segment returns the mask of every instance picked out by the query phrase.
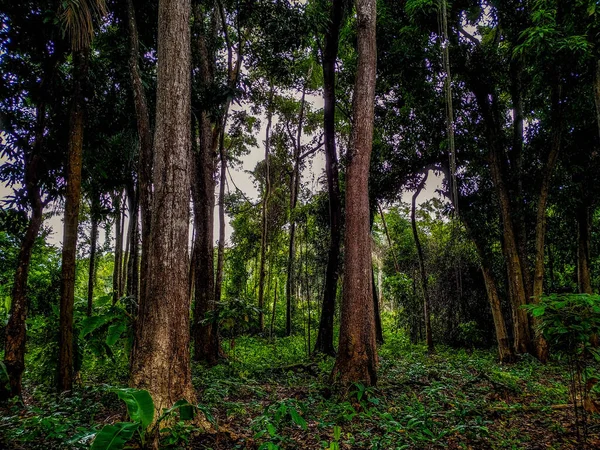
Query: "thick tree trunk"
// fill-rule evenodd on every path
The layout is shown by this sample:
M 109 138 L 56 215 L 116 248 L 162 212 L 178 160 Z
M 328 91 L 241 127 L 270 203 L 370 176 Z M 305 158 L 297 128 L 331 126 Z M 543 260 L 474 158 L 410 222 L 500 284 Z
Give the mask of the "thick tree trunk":
M 139 48 L 138 33 L 133 0 L 127 0 L 127 17 L 129 40 L 129 65 L 133 94 L 139 143 L 138 182 L 138 194 L 141 218 L 141 265 L 140 265 L 138 302 L 143 302 L 148 274 L 148 254 L 150 242 L 150 230 L 152 210 L 152 151 L 153 140 L 148 107 L 139 67 Z
M 428 175 L 427 172 L 421 181 L 412 197 L 411 222 L 413 236 L 417 250 L 418 257 L 422 291 L 423 293 L 423 308 L 425 328 L 425 334 L 427 347 L 430 354 L 435 351 L 432 335 L 430 312 L 430 300 L 429 296 L 427 275 L 425 265 L 423 252 L 418 233 L 416 221 L 416 201 L 426 182 Z
M 272 107 L 274 88 L 272 82 L 271 84 L 268 104 L 265 146 L 265 186 L 262 203 L 261 247 L 260 256 L 258 305 L 259 311 L 259 331 L 262 332 L 264 328 L 264 294 L 266 271 L 266 255 L 268 239 L 268 205 L 271 191 L 270 180 L 269 155 L 270 157 L 270 134 L 273 114 Z
M 196 395 L 191 379 L 189 344 L 190 340 L 190 304 L 187 286 L 189 257 L 188 253 L 189 221 L 190 157 L 191 153 L 190 138 L 191 59 L 190 42 L 190 0 L 159 0 L 157 103 L 154 142 L 153 180 L 154 184 L 150 244 L 148 258 L 148 273 L 153 275 L 147 279 L 147 292 L 141 305 L 136 327 L 136 340 L 134 345 L 131 372 L 131 383 L 134 387 L 149 390 L 156 407 L 156 416 L 182 398 L 195 404 Z
M 369 386 L 376 384 L 377 353 L 371 270 L 370 212 L 368 190 L 368 183 L 373 131 L 376 66 L 376 0 L 357 0 L 356 5 L 357 18 L 358 52 L 357 72 L 354 93 L 352 133 L 349 150 L 349 162 L 347 172 L 346 206 L 345 267 L 340 329 L 339 349 L 332 375 L 333 381 L 343 386 L 356 382 L 362 382 Z
M 210 120 L 207 112 L 201 111 L 199 119 L 197 145 L 194 154 L 193 162 L 194 166 L 194 178 L 192 188 L 192 192 L 194 207 L 194 216 L 195 242 L 194 246 L 195 266 L 194 339 L 194 359 L 212 365 L 217 363 L 219 351 L 217 335 L 213 335 L 213 327 L 211 323 L 202 324 L 208 314 L 215 309 L 213 220 L 214 216 L 214 194 L 215 188 L 214 173 L 215 161 L 212 152 L 212 137 Z
M 121 208 L 120 193 L 115 199 L 116 216 L 115 217 L 115 243 L 114 256 L 113 279 L 113 304 L 116 304 L 121 297 L 122 293 L 121 288 L 121 274 L 123 254 L 123 248 L 122 250 L 123 240 L 122 213 Z
M 85 100 L 83 84 L 88 72 L 88 49 L 73 52 L 74 74 L 73 79 L 74 84 L 69 127 L 68 159 L 67 163 L 64 224 L 62 257 L 59 336 L 58 391 L 71 391 L 73 383 L 73 316 L 77 241 L 81 192 L 81 179 L 83 148 L 84 116 L 84 106 Z
M 91 221 L 90 244 L 89 266 L 88 277 L 88 286 L 87 309 L 87 315 L 89 318 L 92 314 L 93 306 L 93 296 L 96 272 L 96 253 L 98 234 L 98 218 L 97 214 L 94 210 L 94 206 L 92 206 Z M 95 203 L 94 199 L 92 202 Z
M 578 245 L 577 256 L 577 269 L 578 291 L 581 293 L 592 294 L 592 290 L 590 270 L 590 239 L 591 235 L 590 230 L 590 212 L 588 207 L 584 202 L 577 208 L 576 215 L 578 231 L 577 236 Z
M 334 326 L 335 304 L 339 272 L 339 263 L 341 232 L 341 211 L 340 192 L 338 179 L 339 175 L 335 136 L 335 64 L 337 59 L 339 44 L 339 36 L 344 13 L 344 0 L 332 0 L 330 15 L 331 20 L 325 34 L 325 44 L 322 59 L 323 72 L 324 126 L 324 140 L 326 163 L 325 168 L 328 188 L 329 202 L 330 239 L 324 291 L 323 295 L 320 322 L 314 351 L 333 356 L 335 355 L 333 330 Z

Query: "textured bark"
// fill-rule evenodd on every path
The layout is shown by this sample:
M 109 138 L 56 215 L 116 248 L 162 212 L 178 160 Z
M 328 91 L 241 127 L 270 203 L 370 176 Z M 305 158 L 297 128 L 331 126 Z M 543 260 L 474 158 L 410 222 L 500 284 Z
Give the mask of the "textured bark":
M 577 258 L 577 269 L 578 291 L 581 293 L 592 294 L 592 290 L 590 270 L 590 240 L 591 236 L 590 227 L 590 211 L 588 207 L 584 202 L 577 208 L 576 215 L 578 230 L 577 239 L 578 243 Z
M 190 166 L 190 101 L 191 95 L 190 0 L 160 0 L 159 5 L 156 125 L 154 139 L 153 183 L 154 188 L 150 242 L 148 258 L 148 277 L 146 295 L 141 305 L 136 326 L 136 338 L 132 356 L 131 383 L 134 387 L 149 390 L 156 407 L 156 416 L 182 398 L 195 404 L 196 394 L 191 381 L 191 373 L 189 347 L 190 339 L 190 304 L 187 287 L 189 258 L 188 245 Z
M 90 246 L 88 278 L 87 316 L 89 317 L 92 315 L 93 305 L 93 296 L 96 272 L 96 256 L 98 233 L 98 216 L 94 209 L 97 205 L 95 200 L 93 200 L 91 219 Z
M 14 279 L 11 300 L 11 306 L 5 332 L 4 362 L 8 374 L 10 391 L 6 392 L 0 388 L 0 399 L 22 395 L 22 376 L 25 366 L 26 322 L 28 310 L 27 297 L 27 284 L 32 253 L 35 242 L 43 222 L 42 216 L 44 207 L 40 193 L 38 177 L 39 156 L 43 145 L 46 116 L 46 105 L 42 102 L 36 107 L 36 132 L 34 146 L 31 153 L 26 154 L 24 159 L 25 171 L 25 186 L 28 198 L 32 211 L 25 234 L 21 242 Z
M 358 59 L 353 104 L 353 120 L 347 172 L 346 203 L 345 268 L 343 287 L 343 296 L 341 314 L 339 348 L 332 375 L 333 381 L 343 386 L 356 382 L 362 382 L 368 385 L 376 385 L 377 377 L 376 369 L 378 359 L 377 354 L 371 270 L 370 206 L 369 208 L 368 182 L 373 130 L 376 64 L 376 0 L 356 0 L 357 21 Z
M 561 149 L 562 135 L 561 89 L 559 86 L 558 74 L 556 74 L 555 86 L 553 87 L 551 111 L 552 121 L 552 136 L 551 147 L 545 165 L 537 204 L 535 258 L 535 263 L 533 285 L 533 297 L 532 299 L 534 303 L 540 302 L 543 294 L 544 281 L 545 242 L 547 219 L 547 214 L 546 207 L 554 169 Z M 548 358 L 548 345 L 542 334 L 536 331 L 534 338 L 535 354 L 538 359 L 542 362 L 546 362 Z M 539 329 L 539 318 L 533 317 L 534 330 Z
M 259 331 L 262 332 L 264 328 L 264 298 L 266 270 L 266 256 L 268 237 L 268 205 L 271 192 L 269 159 L 270 153 L 270 134 L 273 114 L 272 109 L 274 90 L 273 84 L 271 83 L 268 105 L 265 145 L 265 188 L 263 193 L 262 206 L 261 248 L 260 255 L 258 307 L 260 309 L 259 316 Z
M 314 351 L 330 355 L 335 355 L 333 340 L 335 305 L 339 273 L 339 264 L 341 232 L 341 207 L 338 174 L 338 163 L 335 138 L 335 65 L 337 58 L 339 46 L 339 35 L 344 13 L 344 0 L 332 0 L 330 15 L 331 20 L 325 34 L 325 43 L 322 58 L 323 75 L 324 123 L 325 168 L 328 188 L 329 202 L 330 239 L 327 266 L 319 327 Z
M 423 293 L 423 309 L 424 317 L 426 342 L 429 354 L 435 352 L 432 335 L 430 312 L 430 300 L 429 295 L 427 275 L 425 267 L 423 251 L 418 234 L 418 231 L 416 221 L 416 200 L 424 187 L 429 173 L 426 173 L 418 185 L 416 190 L 412 197 L 411 222 L 413 236 L 417 250 L 422 291 Z
M 73 51 L 73 64 L 74 68 L 73 85 L 73 94 L 70 115 L 68 153 L 66 180 L 65 207 L 61 274 L 59 340 L 58 385 L 59 391 L 71 391 L 73 383 L 73 317 L 76 253 L 78 230 L 78 219 L 81 195 L 81 179 L 83 144 L 85 97 L 83 84 L 88 72 L 88 49 Z
M 192 193 L 194 208 L 194 225 L 195 233 L 194 250 L 195 264 L 194 271 L 195 275 L 194 330 L 194 359 L 211 365 L 217 362 L 219 352 L 217 336 L 213 334 L 213 325 L 201 323 L 215 307 L 213 222 L 214 218 L 214 201 L 215 183 L 214 178 L 215 160 L 212 151 L 212 140 L 211 125 L 207 113 L 202 111 L 199 118 L 197 145 L 193 160 L 194 170 Z
M 136 117 L 136 121 L 139 144 L 138 179 L 138 192 L 141 220 L 141 262 L 140 266 L 138 302 L 142 302 L 145 296 L 146 282 L 148 275 L 148 254 L 150 242 L 150 230 L 152 210 L 152 151 L 153 140 L 148 106 L 139 68 L 139 45 L 137 25 L 133 0 L 127 0 L 127 19 L 129 39 L 129 65 Z
M 121 271 L 122 267 L 123 251 L 122 247 L 123 243 L 122 214 L 121 209 L 120 194 L 115 197 L 115 207 L 116 211 L 115 222 L 115 245 L 114 256 L 113 279 L 113 304 L 116 304 L 122 295 L 121 286 Z

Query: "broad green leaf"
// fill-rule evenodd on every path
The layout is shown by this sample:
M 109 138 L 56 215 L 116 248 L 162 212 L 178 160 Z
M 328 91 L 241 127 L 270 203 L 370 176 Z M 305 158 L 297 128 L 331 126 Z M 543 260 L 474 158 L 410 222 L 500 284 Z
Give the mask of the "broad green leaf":
M 103 315 L 101 316 L 97 316 L 87 317 L 82 320 L 81 327 L 80 338 L 83 338 L 94 331 L 112 321 L 114 317 L 111 315 Z
M 305 419 L 299 414 L 295 408 L 289 408 L 289 412 L 293 422 L 304 430 L 307 430 L 307 423 Z
M 120 323 L 115 323 L 110 325 L 108 329 L 106 340 L 106 344 L 111 347 L 115 344 L 127 327 L 126 323 L 122 322 L 118 322 Z
M 145 430 L 154 420 L 155 407 L 151 396 L 148 391 L 131 388 L 123 388 L 115 390 L 120 399 L 126 403 L 129 416 L 132 421 L 141 423 L 143 429 Z
M 140 427 L 140 423 L 121 422 L 123 423 L 117 423 L 113 425 L 105 425 L 97 434 L 91 446 L 91 450 L 119 450 L 123 449 L 125 445 L 133 436 L 136 430 Z

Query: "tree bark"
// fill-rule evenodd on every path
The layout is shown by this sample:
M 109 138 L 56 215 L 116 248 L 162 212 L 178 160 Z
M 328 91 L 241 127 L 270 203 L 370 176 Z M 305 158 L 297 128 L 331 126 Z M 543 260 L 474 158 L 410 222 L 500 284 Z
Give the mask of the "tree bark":
M 425 184 L 429 174 L 426 172 L 423 178 L 418 185 L 416 190 L 412 197 L 411 220 L 412 231 L 417 251 L 418 257 L 422 291 L 423 291 L 423 308 L 425 328 L 425 334 L 427 347 L 430 354 L 435 351 L 432 335 L 430 312 L 430 300 L 429 296 L 427 275 L 425 267 L 423 251 L 418 234 L 418 231 L 416 221 L 416 201 Z
M 590 212 L 587 204 L 583 203 L 578 206 L 576 213 L 578 231 L 577 236 L 578 245 L 577 258 L 577 268 L 578 290 L 580 293 L 593 294 L 592 290 L 590 270 L 590 239 L 591 235 L 590 230 Z
M 290 336 L 292 331 L 292 295 L 294 288 L 294 270 L 295 248 L 296 224 L 295 213 L 300 185 L 301 139 L 303 126 L 306 91 L 306 84 L 302 92 L 299 116 L 299 121 L 296 138 L 294 145 L 294 165 L 290 181 L 290 235 L 288 249 L 287 274 L 286 287 L 286 336 Z
M 207 112 L 201 111 L 199 117 L 197 147 L 193 157 L 194 171 L 194 178 L 192 188 L 192 192 L 194 207 L 194 215 L 195 243 L 194 247 L 195 265 L 194 339 L 194 359 L 212 365 L 216 364 L 219 352 L 217 336 L 213 335 L 213 327 L 211 323 L 206 324 L 202 323 L 208 313 L 212 312 L 215 308 L 213 223 L 214 217 L 214 199 L 215 183 L 214 178 L 215 160 L 212 151 L 212 141 L 211 124 Z
M 346 204 L 345 267 L 340 329 L 339 349 L 332 375 L 333 381 L 344 387 L 356 382 L 362 382 L 369 386 L 376 384 L 377 378 L 376 370 L 378 358 L 377 353 L 371 270 L 370 212 L 368 190 L 368 183 L 373 130 L 376 71 L 376 0 L 356 0 L 357 21 L 358 59 L 353 104 L 353 121 L 347 173 Z
M 88 277 L 87 315 L 89 318 L 92 314 L 93 306 L 93 296 L 96 272 L 96 251 L 98 235 L 98 214 L 96 208 L 98 207 L 97 202 L 94 198 L 92 201 L 91 221 L 90 244 L 89 266 Z
M 143 302 L 148 275 L 148 254 L 150 242 L 150 230 L 152 210 L 152 152 L 153 140 L 148 106 L 139 68 L 139 43 L 137 25 L 133 0 L 127 0 L 127 18 L 129 41 L 129 66 L 136 116 L 137 131 L 139 142 L 138 183 L 138 195 L 141 219 L 141 261 L 140 265 L 138 303 Z
M 270 150 L 270 133 L 272 122 L 272 118 L 273 114 L 272 107 L 274 91 L 273 83 L 271 82 L 268 104 L 265 146 L 265 189 L 263 194 L 262 207 L 261 249 L 260 256 L 259 281 L 258 306 L 259 310 L 259 331 L 262 332 L 264 328 L 264 290 L 266 271 L 265 267 L 266 259 L 266 254 L 268 239 L 268 205 L 271 191 L 270 180 L 269 158 Z
M 136 327 L 136 339 L 133 350 L 131 373 L 131 383 L 133 387 L 149 390 L 156 407 L 155 420 L 165 407 L 170 407 L 178 400 L 185 399 L 194 405 L 196 401 L 196 394 L 192 384 L 189 349 L 190 335 L 190 304 L 187 286 L 189 257 L 188 253 L 191 137 L 190 121 L 191 77 L 190 21 L 190 0 L 160 0 L 159 4 L 156 126 L 154 138 L 153 182 L 154 186 L 148 265 L 147 293 L 141 305 Z
M 14 278 L 9 316 L 5 332 L 4 363 L 9 377 L 9 392 L 0 389 L 0 399 L 22 395 L 22 377 L 25 367 L 26 321 L 28 312 L 27 291 L 27 286 L 30 264 L 34 245 L 43 222 L 43 214 L 44 204 L 41 198 L 38 176 L 38 168 L 40 161 L 40 154 L 43 146 L 46 117 L 46 107 L 44 102 L 40 102 L 36 109 L 36 125 L 34 146 L 31 153 L 26 153 L 24 158 L 25 172 L 25 186 L 29 203 L 32 211 L 25 234 L 21 242 Z
M 339 173 L 335 137 L 335 67 L 339 46 L 339 36 L 344 14 L 344 0 L 332 0 L 330 14 L 331 19 L 325 34 L 325 43 L 322 58 L 323 75 L 324 123 L 325 168 L 327 181 L 329 200 L 329 211 L 330 239 L 327 266 L 319 327 L 314 352 L 335 356 L 333 331 L 334 327 L 335 304 L 338 283 L 341 233 L 341 208 L 339 182 Z
M 77 241 L 81 192 L 81 179 L 83 148 L 84 116 L 85 103 L 84 88 L 84 81 L 87 77 L 88 69 L 88 49 L 73 51 L 73 64 L 74 70 L 73 83 L 73 93 L 70 116 L 67 171 L 66 172 L 66 185 L 61 280 L 59 335 L 58 389 L 62 392 L 71 390 L 73 383 L 73 316 Z
M 115 245 L 114 256 L 113 279 L 113 304 L 116 304 L 121 297 L 122 294 L 121 289 L 121 272 L 123 255 L 123 251 L 122 247 L 123 243 L 122 216 L 120 194 L 115 197 L 115 206 L 116 210 L 115 223 Z

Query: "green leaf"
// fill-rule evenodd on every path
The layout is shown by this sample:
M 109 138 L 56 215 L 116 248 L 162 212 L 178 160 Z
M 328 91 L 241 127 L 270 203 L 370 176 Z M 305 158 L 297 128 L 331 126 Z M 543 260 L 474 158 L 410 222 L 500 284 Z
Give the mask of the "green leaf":
M 139 427 L 140 423 L 123 422 L 112 425 L 105 425 L 97 434 L 91 446 L 91 450 L 119 450 L 123 449 L 125 445 L 133 436 L 135 432 Z
M 301 416 L 295 408 L 294 408 L 289 407 L 289 412 L 293 422 L 304 430 L 307 430 L 307 423 L 305 419 Z
M 111 347 L 115 344 L 127 327 L 126 323 L 122 322 L 118 322 L 120 323 L 115 323 L 110 325 L 108 329 L 106 340 L 106 344 Z
M 123 388 L 115 390 L 120 399 L 126 403 L 129 416 L 132 421 L 141 423 L 143 429 L 145 430 L 154 420 L 155 407 L 151 396 L 148 391 L 131 388 Z
M 81 327 L 81 331 L 78 337 L 83 338 L 93 332 L 99 328 L 105 325 L 115 318 L 111 315 L 103 315 L 101 316 L 97 316 L 87 317 L 82 320 Z

